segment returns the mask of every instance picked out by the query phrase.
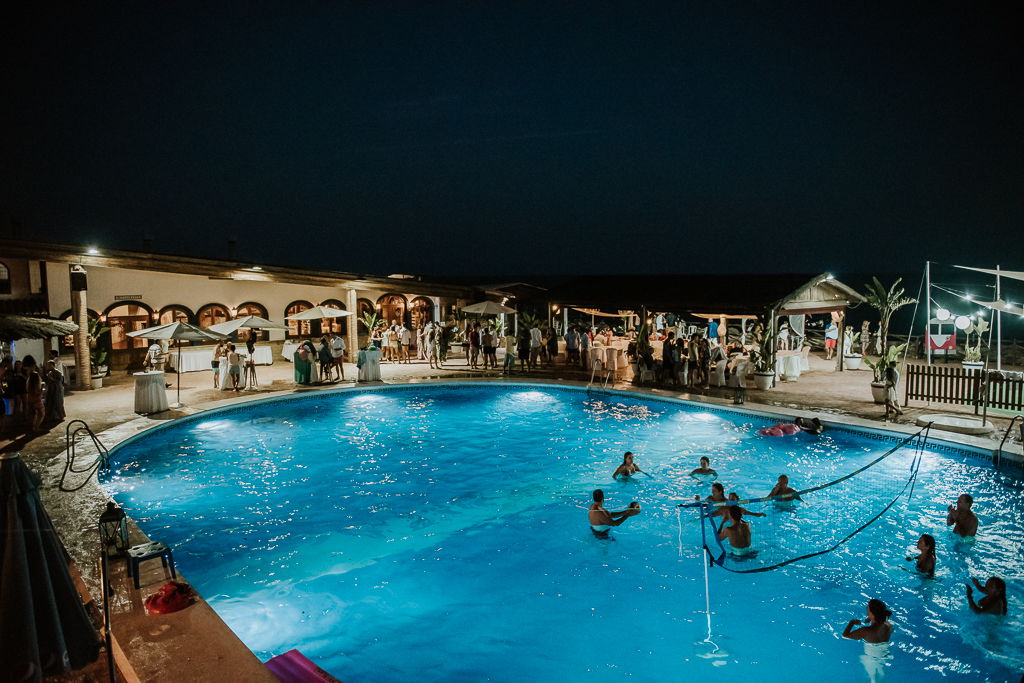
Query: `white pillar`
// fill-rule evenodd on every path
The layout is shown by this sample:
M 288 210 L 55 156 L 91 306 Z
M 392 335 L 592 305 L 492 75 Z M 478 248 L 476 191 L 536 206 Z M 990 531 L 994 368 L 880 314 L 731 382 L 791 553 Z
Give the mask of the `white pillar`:
M 930 292 L 930 261 L 926 261 L 926 269 L 925 273 L 926 285 L 926 300 L 925 333 L 924 339 L 926 348 L 927 362 L 928 367 L 932 364 L 932 358 L 930 336 L 931 305 Z M 946 354 L 949 354 L 947 349 Z
M 997 308 L 996 311 L 997 350 L 997 370 L 1001 370 L 1001 311 Z M 999 276 L 1000 267 L 997 263 L 996 269 L 997 273 L 996 278 L 996 300 L 1000 302 L 1001 298 L 1000 275 Z

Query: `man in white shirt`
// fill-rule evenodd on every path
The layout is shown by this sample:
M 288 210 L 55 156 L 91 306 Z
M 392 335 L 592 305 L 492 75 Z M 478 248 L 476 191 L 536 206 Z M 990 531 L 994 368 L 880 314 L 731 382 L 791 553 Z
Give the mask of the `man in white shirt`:
M 409 352 L 412 339 L 412 332 L 403 324 L 400 329 L 400 334 L 401 354 L 403 361 L 407 364 L 411 363 Z
M 347 348 L 345 340 L 339 334 L 332 334 L 330 346 L 331 348 L 331 354 L 334 360 L 334 366 L 338 371 L 340 380 L 344 380 L 344 359 Z
M 542 344 L 542 335 L 539 327 L 539 323 L 535 322 L 530 332 L 530 358 L 529 367 L 535 370 L 538 366 L 538 360 Z

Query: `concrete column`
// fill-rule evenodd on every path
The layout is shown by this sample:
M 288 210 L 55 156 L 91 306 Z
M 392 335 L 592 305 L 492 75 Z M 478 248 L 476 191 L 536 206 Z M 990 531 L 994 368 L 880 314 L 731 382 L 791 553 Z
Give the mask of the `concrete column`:
M 347 310 L 352 311 L 353 315 L 348 317 L 347 336 L 346 342 L 348 350 L 349 359 L 355 358 L 358 353 L 358 310 L 357 293 L 355 289 L 348 289 L 345 302 Z
M 76 379 L 76 389 L 81 390 L 89 390 L 91 385 L 90 344 L 88 330 L 88 312 L 86 291 L 72 291 L 72 311 L 73 321 L 80 327 L 74 334 L 75 345 Z

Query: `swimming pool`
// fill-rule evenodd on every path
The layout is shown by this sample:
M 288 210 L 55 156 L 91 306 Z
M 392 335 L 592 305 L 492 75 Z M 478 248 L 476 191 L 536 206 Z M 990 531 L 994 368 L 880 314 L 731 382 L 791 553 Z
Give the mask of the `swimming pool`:
M 862 617 L 868 597 L 886 601 L 896 627 L 886 673 L 893 680 L 1009 680 L 1024 656 L 1021 495 L 974 456 L 932 449 L 924 460 L 911 503 L 902 502 L 834 553 L 761 574 L 736 575 L 715 567 L 708 572 L 714 641 L 726 656 L 707 657 L 703 559 L 696 513 L 675 507 L 708 489 L 687 475 L 708 454 L 722 482 L 743 497 L 765 495 L 780 472 L 789 473 L 797 489 L 830 481 L 863 465 L 892 445 L 890 441 L 846 430 L 772 440 L 754 433 L 772 421 L 759 416 L 675 401 L 537 385 L 442 384 L 393 386 L 384 390 L 326 392 L 211 411 L 141 435 L 117 447 L 105 486 L 150 537 L 174 544 L 177 565 L 242 640 L 263 660 L 295 647 L 344 681 L 672 680 L 713 673 L 774 682 L 827 669 L 836 680 L 866 680 L 861 644 L 839 638 L 848 620 Z M 1006 617 L 975 616 L 966 608 L 963 579 L 996 575 L 1007 579 L 1010 612 Z M 645 510 L 600 541 L 589 530 L 585 514 L 592 489 L 604 488 L 610 510 L 641 500 Z M 982 526 L 974 545 L 953 542 L 945 527 L 945 507 L 963 490 L 972 493 Z M 904 559 L 922 532 L 938 540 L 939 569 L 933 580 L 907 573 Z M 613 484 L 609 477 L 627 449 L 651 475 Z

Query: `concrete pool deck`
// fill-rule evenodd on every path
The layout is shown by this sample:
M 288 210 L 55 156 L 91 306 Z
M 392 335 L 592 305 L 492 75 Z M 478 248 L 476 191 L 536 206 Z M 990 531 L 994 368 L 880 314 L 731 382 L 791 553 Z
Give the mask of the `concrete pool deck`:
M 263 390 L 237 393 L 213 390 L 210 372 L 181 375 L 183 408 L 141 418 L 133 412 L 133 381 L 130 375 L 115 377 L 101 390 L 71 393 L 66 400 L 67 422 L 28 444 L 21 453 L 25 461 L 43 480 L 41 494 L 68 551 L 80 570 L 84 582 L 93 595 L 99 595 L 97 564 L 98 536 L 95 523 L 109 498 L 93 477 L 86 481 L 69 474 L 66 483 L 72 487 L 84 484 L 78 492 L 62 492 L 58 486 L 65 463 L 64 425 L 77 418 L 86 421 L 108 448 L 150 428 L 194 413 L 262 398 L 358 386 L 353 381 L 306 388 L 292 384 L 292 364 L 279 361 L 272 366 L 259 368 Z M 147 616 L 141 600 L 170 578 L 156 561 L 147 564 L 140 593 L 124 583 L 122 562 L 114 568 L 115 593 L 113 631 L 126 658 L 121 670 L 126 680 L 150 681 L 165 680 L 276 680 L 202 599 L 181 613 L 164 616 Z M 949 406 L 910 405 L 898 423 L 887 424 L 880 419 L 883 409 L 872 402 L 869 389 L 870 371 L 833 372 L 833 364 L 811 354 L 811 371 L 793 383 L 784 383 L 766 392 L 748 390 L 745 410 L 794 417 L 820 416 L 826 422 L 911 434 L 920 429 L 913 422 L 923 413 L 945 412 L 973 415 L 973 410 Z M 368 388 L 381 384 L 465 380 L 517 383 L 536 382 L 585 387 L 590 373 L 563 367 L 503 377 L 499 371 L 468 370 L 460 357 L 441 370 L 431 370 L 426 363 L 382 365 L 382 383 L 359 384 Z M 693 394 L 649 387 L 638 387 L 619 379 L 609 387 L 642 395 L 684 399 L 732 408 L 732 389 L 714 388 Z M 1010 418 L 990 415 L 997 428 L 991 436 L 975 436 L 933 432 L 933 437 L 990 452 L 997 447 Z M 130 531 L 132 545 L 149 540 L 132 522 Z M 1021 458 L 1020 443 L 1006 444 L 1011 457 Z M 61 681 L 93 679 L 71 675 Z M 348 365 L 346 375 L 355 376 L 355 366 Z M 169 374 L 168 381 L 176 383 L 178 378 Z

